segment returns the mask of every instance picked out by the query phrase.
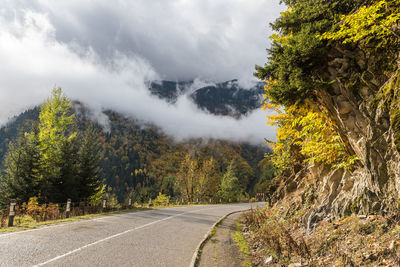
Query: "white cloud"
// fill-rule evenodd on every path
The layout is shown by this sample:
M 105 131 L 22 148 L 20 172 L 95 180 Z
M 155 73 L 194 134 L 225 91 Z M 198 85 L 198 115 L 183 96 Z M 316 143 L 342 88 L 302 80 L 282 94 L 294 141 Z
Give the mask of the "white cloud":
M 4 123 L 10 117 L 30 106 L 41 103 L 48 95 L 54 85 L 61 86 L 69 97 L 86 102 L 97 110 L 101 108 L 110 108 L 155 124 L 162 128 L 165 132 L 178 138 L 201 137 L 226 138 L 234 140 L 246 140 L 261 143 L 264 137 L 272 139 L 274 135 L 272 129 L 265 126 L 265 112 L 256 111 L 242 120 L 213 115 L 200 110 L 185 96 L 181 96 L 174 106 L 150 95 L 145 85 L 146 81 L 160 79 L 165 77 L 188 78 L 202 77 L 208 80 L 235 78 L 241 70 L 249 67 L 248 57 L 253 60 L 252 54 L 264 53 L 265 44 L 244 44 L 251 41 L 251 34 L 262 34 L 265 39 L 267 33 L 251 28 L 245 29 L 247 21 L 266 22 L 265 16 L 260 20 L 250 17 L 265 1 L 255 0 L 248 12 L 245 6 L 245 1 L 232 1 L 225 7 L 226 1 L 167 1 L 134 1 L 135 7 L 131 2 L 121 1 L 104 1 L 94 5 L 92 1 L 34 1 L 28 9 L 26 1 L 16 1 L 18 9 L 0 8 L 0 117 L 0 123 Z M 107 33 L 107 21 L 118 18 L 120 31 L 114 34 L 112 39 L 109 35 L 101 36 L 103 32 Z M 253 53 L 236 53 L 242 49 L 261 50 Z M 219 16 L 217 25 L 213 26 L 216 21 L 206 20 Z M 231 40 L 243 38 L 239 43 Z M 130 21 L 135 27 L 126 26 Z M 54 17 L 63 17 L 58 22 Z M 129 45 L 136 44 L 130 51 Z M 95 17 L 95 11 L 102 11 Z M 98 40 L 103 41 L 102 45 L 97 44 Z M 88 22 L 97 22 L 93 26 Z M 113 29 L 117 22 L 111 24 Z M 189 25 L 182 26 L 178 22 Z M 146 28 L 141 26 L 151 24 Z

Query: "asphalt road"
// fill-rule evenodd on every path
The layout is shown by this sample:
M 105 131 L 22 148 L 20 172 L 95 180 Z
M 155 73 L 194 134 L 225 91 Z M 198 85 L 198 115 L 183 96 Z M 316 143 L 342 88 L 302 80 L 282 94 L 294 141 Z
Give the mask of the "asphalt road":
M 196 248 L 215 222 L 223 216 L 231 212 L 249 209 L 251 206 L 262 205 L 253 203 L 253 204 L 203 205 L 163 209 L 98 217 L 94 219 L 78 221 L 30 230 L 5 234 L 0 234 L 0 266 L 136 266 L 189 266 Z

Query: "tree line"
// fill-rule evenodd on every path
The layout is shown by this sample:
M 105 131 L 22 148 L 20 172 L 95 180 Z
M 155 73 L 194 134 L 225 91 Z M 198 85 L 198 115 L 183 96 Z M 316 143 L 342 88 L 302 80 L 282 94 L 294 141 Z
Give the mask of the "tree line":
M 11 198 L 21 202 L 26 202 L 32 197 L 37 197 L 41 202 L 54 203 L 64 203 L 70 197 L 72 201 L 91 200 L 100 197 L 104 189 L 102 182 L 99 176 L 100 170 L 101 154 L 96 141 L 97 134 L 93 126 L 82 132 L 78 132 L 76 118 L 71 109 L 71 101 L 62 92 L 61 88 L 56 88 L 41 107 L 38 123 L 33 123 L 28 131 L 21 131 L 15 141 L 11 143 L 4 160 L 5 170 L 0 179 L 0 204 L 5 206 Z
M 1 143 L 5 140 L 13 140 L 3 163 L 5 169 L 2 180 L 3 203 L 14 197 L 21 201 L 26 201 L 33 196 L 38 196 L 40 202 L 64 203 L 66 198 L 71 198 L 76 201 L 105 197 L 114 203 L 126 202 L 129 198 L 136 202 L 148 202 L 150 198 L 154 199 L 160 192 L 174 199 L 187 201 L 208 200 L 212 198 L 215 202 L 221 198 L 225 201 L 248 197 L 255 190 L 263 190 L 268 187 L 274 172 L 272 167 L 264 157 L 266 151 L 265 147 L 219 140 L 192 139 L 177 143 L 153 125 L 144 125 L 133 118 L 129 118 L 111 110 L 104 111 L 110 122 L 103 130 L 101 125 L 93 121 L 88 108 L 82 103 L 68 100 L 61 92 L 54 92 L 51 99 L 40 108 L 25 112 L 13 122 L 0 130 Z M 23 129 L 17 138 L 13 139 L 13 133 L 19 128 Z M 56 113 L 54 105 L 61 107 Z M 49 126 L 54 124 L 55 129 L 49 130 Z

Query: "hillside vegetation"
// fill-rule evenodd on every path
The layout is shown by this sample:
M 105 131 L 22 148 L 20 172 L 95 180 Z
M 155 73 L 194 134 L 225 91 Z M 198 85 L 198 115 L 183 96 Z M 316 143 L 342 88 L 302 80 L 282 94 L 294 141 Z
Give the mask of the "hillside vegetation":
M 235 201 L 249 198 L 253 191 L 262 192 L 269 184 L 274 175 L 274 169 L 264 155 L 268 150 L 262 146 L 257 146 L 245 143 L 236 143 L 224 140 L 213 140 L 195 139 L 177 142 L 171 137 L 167 136 L 159 129 L 153 125 L 144 123 L 138 118 L 127 117 L 112 110 L 103 111 L 109 122 L 106 128 L 92 120 L 93 116 L 90 109 L 81 102 L 72 102 L 70 113 L 74 116 L 74 126 L 68 134 L 73 134 L 79 140 L 84 137 L 87 130 L 93 128 L 96 147 L 93 152 L 100 151 L 98 177 L 106 187 L 99 193 L 99 197 L 106 197 L 113 203 L 127 203 L 129 197 L 134 202 L 143 203 L 155 198 L 161 193 L 170 197 L 172 201 L 195 202 L 199 201 L 204 202 Z M 43 108 L 38 107 L 26 111 L 0 129 L 0 156 L 2 164 L 3 175 L 7 175 L 8 162 L 3 160 L 8 151 L 22 142 L 18 135 L 24 136 L 36 131 Z M 40 197 L 35 189 L 29 194 L 4 195 L 3 202 L 8 203 L 10 198 L 17 198 L 19 202 L 28 202 L 29 197 L 39 197 L 39 201 L 64 202 L 71 197 L 73 202 L 90 201 L 90 196 L 78 194 L 76 190 L 64 190 L 58 198 L 46 198 L 42 192 Z M 226 85 L 223 89 L 220 85 L 218 90 L 227 91 L 226 96 L 233 103 L 237 102 Z M 243 112 L 244 114 L 257 106 L 249 105 Z M 28 182 L 32 181 L 28 176 L 25 180 L 25 188 L 29 188 Z M 206 95 L 211 95 L 215 93 L 211 88 Z M 41 174 L 44 178 L 51 175 Z M 243 89 L 230 88 L 234 91 Z M 61 178 L 60 183 L 67 183 Z
M 273 194 L 274 208 L 263 210 L 249 219 L 248 224 L 255 245 L 262 241 L 264 257 L 272 256 L 270 264 L 288 264 L 296 260 L 308 265 L 354 266 L 362 263 L 375 266 L 399 264 L 398 235 L 400 192 L 400 125 L 399 121 L 400 63 L 400 2 L 396 0 L 340 1 L 282 0 L 289 8 L 271 25 L 276 32 L 271 37 L 272 43 L 265 66 L 257 66 L 255 75 L 266 82 L 264 108 L 275 110 L 275 115 L 269 117 L 269 123 L 278 127 L 278 141 L 270 144 L 275 148 L 271 159 L 278 171 L 278 188 Z M 364 251 L 365 245 L 373 249 Z

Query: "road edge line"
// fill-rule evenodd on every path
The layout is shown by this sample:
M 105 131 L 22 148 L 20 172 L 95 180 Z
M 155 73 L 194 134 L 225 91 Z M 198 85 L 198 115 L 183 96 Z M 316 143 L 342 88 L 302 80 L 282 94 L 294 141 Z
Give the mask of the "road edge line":
M 199 261 L 201 254 L 200 250 L 205 246 L 206 242 L 210 239 L 212 231 L 213 231 L 215 227 L 216 227 L 225 219 L 229 216 L 236 213 L 245 212 L 251 210 L 252 208 L 243 210 L 238 211 L 234 211 L 227 214 L 223 216 L 215 223 L 214 223 L 210 229 L 205 235 L 203 239 L 198 245 L 192 257 L 192 259 L 189 267 L 196 267 Z

